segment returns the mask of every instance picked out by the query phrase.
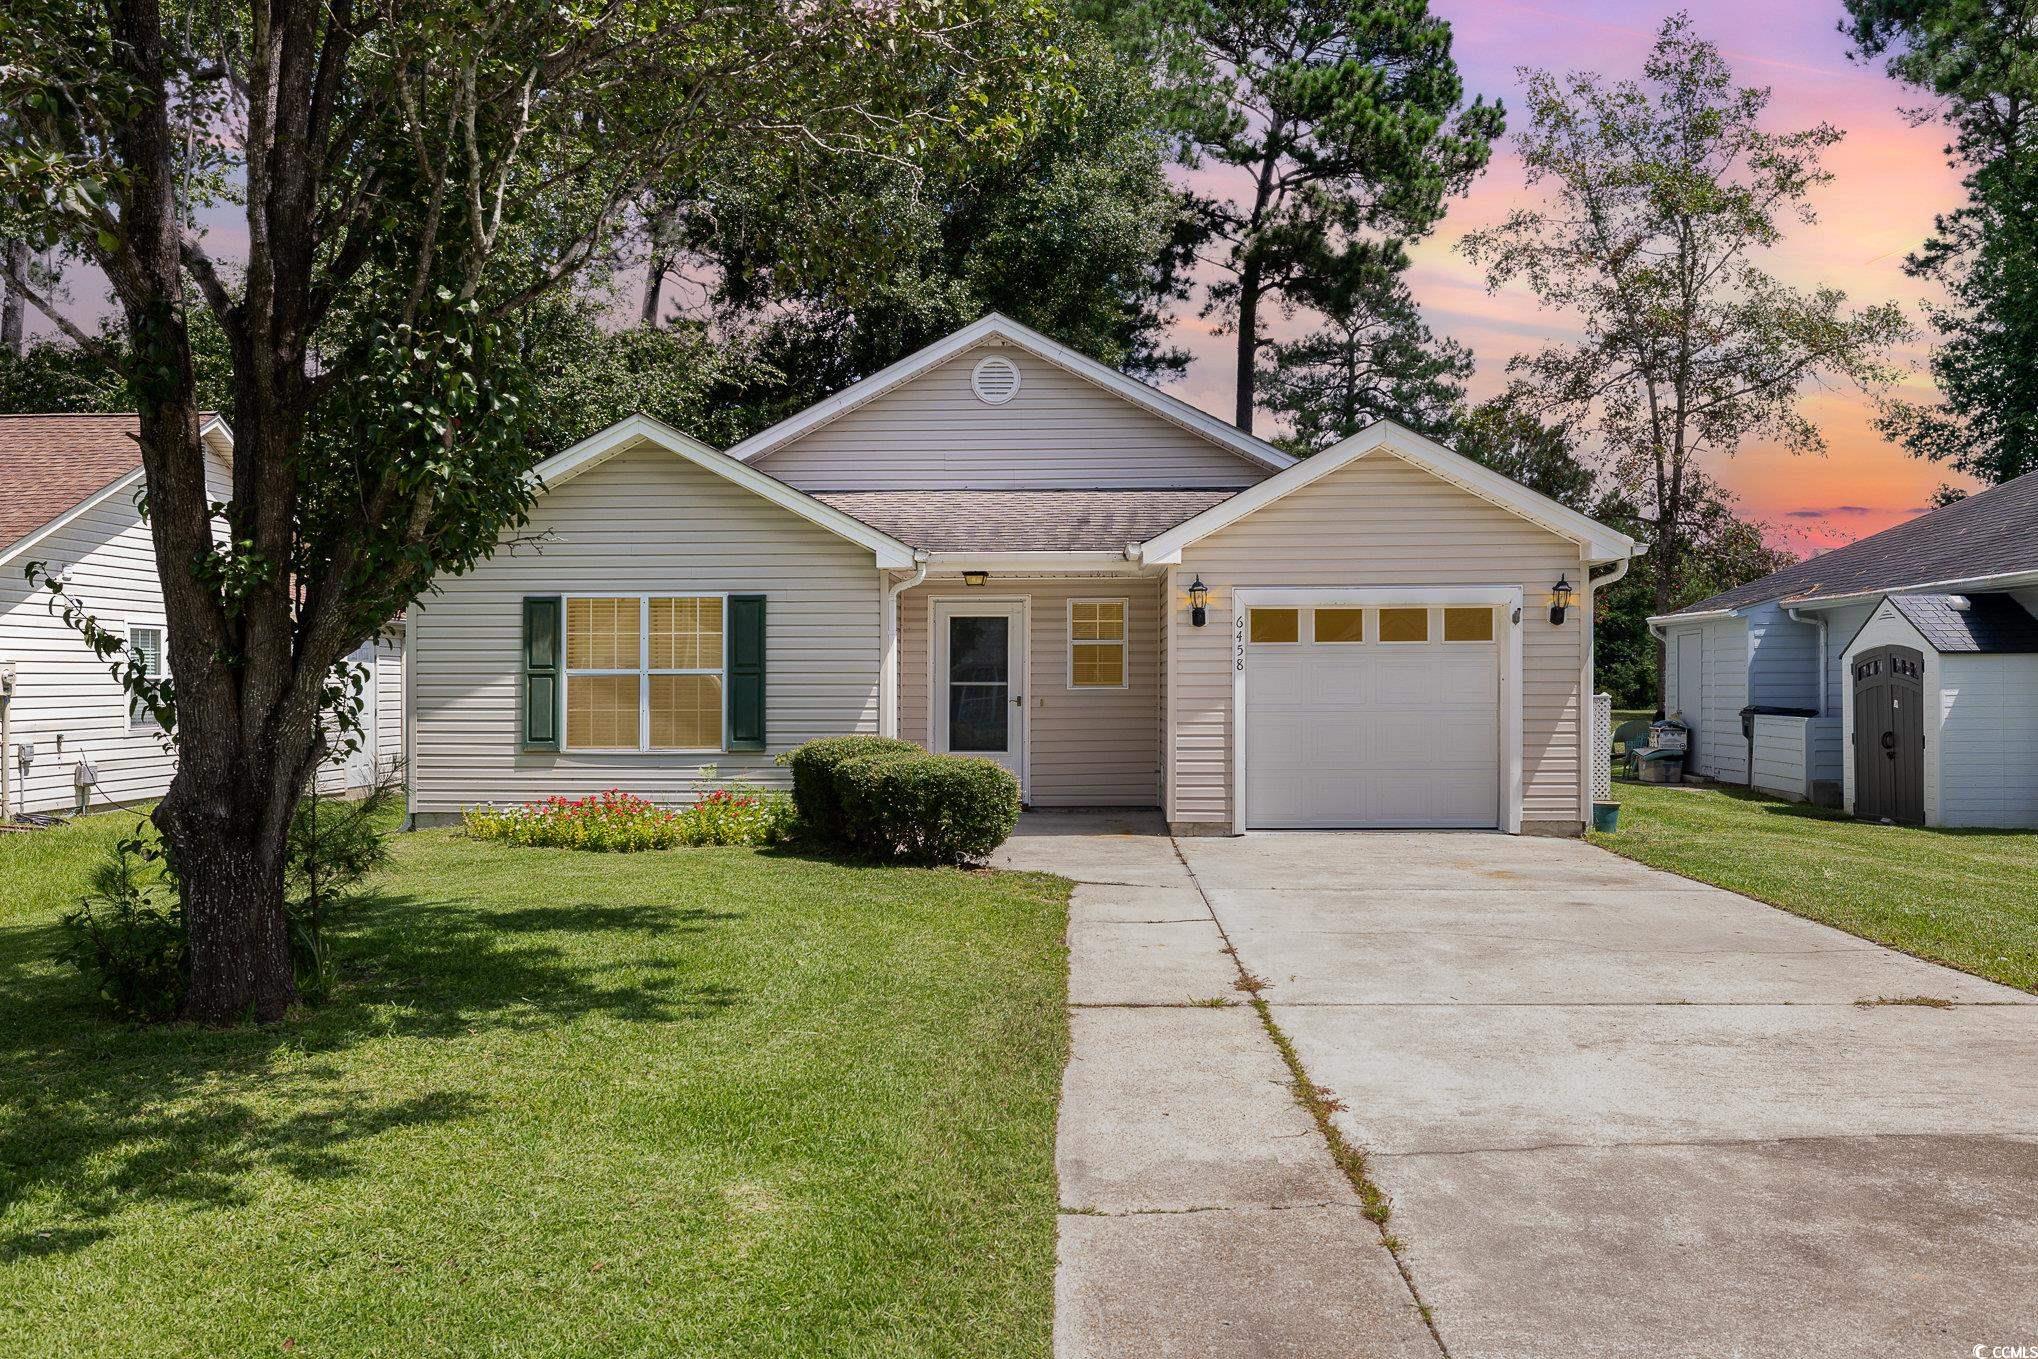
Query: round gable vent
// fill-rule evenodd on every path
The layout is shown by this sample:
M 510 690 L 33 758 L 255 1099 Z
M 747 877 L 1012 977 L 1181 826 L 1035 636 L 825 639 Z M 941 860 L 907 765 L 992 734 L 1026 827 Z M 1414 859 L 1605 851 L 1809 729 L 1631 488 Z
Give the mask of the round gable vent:
M 993 355 L 980 359 L 974 367 L 971 380 L 972 391 L 985 404 L 1000 405 L 1007 403 L 1017 394 L 1021 381 L 1020 371 L 1013 361 L 1003 356 Z

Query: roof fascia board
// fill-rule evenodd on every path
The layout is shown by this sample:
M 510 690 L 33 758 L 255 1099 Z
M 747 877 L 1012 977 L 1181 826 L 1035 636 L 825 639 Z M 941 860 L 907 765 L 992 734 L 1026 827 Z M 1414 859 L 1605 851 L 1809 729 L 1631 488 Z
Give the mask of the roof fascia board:
M 1731 608 L 1648 616 L 1645 621 L 1653 625 L 1667 625 L 1675 623 L 1688 623 L 1736 617 L 1740 612 L 1740 608 Z
M 1847 594 L 1804 598 L 1779 595 L 1774 602 L 1793 608 L 1815 610 L 1848 606 L 1890 595 L 1928 593 L 1985 593 L 2038 585 L 2038 569 L 1885 587 Z
M 1174 397 L 1116 371 L 999 314 L 992 313 L 793 416 L 729 448 L 729 456 L 745 462 L 754 461 L 877 398 L 985 341 L 999 339 L 1112 393 L 1259 466 L 1278 472 L 1294 465 L 1297 460 L 1261 440 Z
M 624 419 L 539 464 L 529 474 L 543 492 L 600 464 L 615 454 L 640 442 L 649 442 L 715 474 L 843 538 L 873 551 L 881 569 L 905 569 L 914 565 L 913 549 L 904 543 L 653 418 L 640 414 Z
M 930 572 L 952 573 L 968 570 L 986 570 L 994 573 L 1003 572 L 1052 573 L 1071 570 L 1086 573 L 1138 574 L 1144 570 L 1142 564 L 1128 558 L 1124 551 L 1099 550 L 1041 551 L 989 551 L 944 550 L 928 552 L 927 556 Z
M 1635 555 L 1635 541 L 1391 421 L 1379 420 L 1342 442 L 1230 498 L 1138 546 L 1139 557 L 1148 564 L 1177 564 L 1185 547 L 1377 451 L 1384 450 L 1476 496 L 1579 544 L 1589 564 L 1616 561 Z

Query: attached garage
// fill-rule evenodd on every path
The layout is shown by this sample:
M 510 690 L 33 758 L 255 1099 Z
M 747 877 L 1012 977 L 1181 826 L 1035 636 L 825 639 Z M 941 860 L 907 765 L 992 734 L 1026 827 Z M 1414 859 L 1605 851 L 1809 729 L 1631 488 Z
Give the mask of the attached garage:
M 1506 823 L 1507 788 L 1510 708 L 1504 701 L 1519 591 L 1407 592 L 1336 588 L 1241 591 L 1236 706 L 1243 717 L 1244 819 L 1247 828 L 1499 828 Z

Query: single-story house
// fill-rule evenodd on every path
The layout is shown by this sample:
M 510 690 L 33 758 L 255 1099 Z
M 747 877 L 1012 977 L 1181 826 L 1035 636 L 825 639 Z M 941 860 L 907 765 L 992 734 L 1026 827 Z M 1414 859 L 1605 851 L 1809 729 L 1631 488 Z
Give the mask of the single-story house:
M 135 501 L 144 480 L 133 414 L 0 415 L 0 674 L 12 673 L 0 783 L 0 821 L 23 812 L 66 812 L 139 802 L 162 796 L 175 769 L 174 751 L 152 715 L 136 708 L 109 669 L 50 606 L 51 594 L 25 578 L 27 564 L 38 561 L 62 575 L 69 593 L 155 665 L 167 665 L 166 620 L 150 532 Z M 371 671 L 363 698 L 374 741 L 320 775 L 326 790 L 365 786 L 402 758 L 403 659 L 400 629 L 350 658 Z M 212 498 L 224 501 L 231 493 L 232 434 L 221 419 L 208 416 L 200 435 L 211 456 Z
M 1668 651 L 1665 711 L 1693 728 L 1689 771 L 1724 783 L 1744 784 L 1879 819 L 1943 826 L 2038 827 L 2038 520 L 2038 474 L 2029 474 L 1650 622 Z
M 1575 834 L 1589 813 L 1593 590 L 1627 569 L 1633 541 L 1399 426 L 1383 421 L 1305 462 L 1004 318 L 991 315 L 722 453 L 645 416 L 626 419 L 543 462 L 532 522 L 493 556 L 410 611 L 412 823 L 442 823 L 477 805 L 620 788 L 676 803 L 723 779 L 784 786 L 775 755 L 816 736 L 871 731 L 1004 762 L 1033 807 L 1159 807 L 1179 832 L 1228 833 L 1276 827 L 1480 827 Z

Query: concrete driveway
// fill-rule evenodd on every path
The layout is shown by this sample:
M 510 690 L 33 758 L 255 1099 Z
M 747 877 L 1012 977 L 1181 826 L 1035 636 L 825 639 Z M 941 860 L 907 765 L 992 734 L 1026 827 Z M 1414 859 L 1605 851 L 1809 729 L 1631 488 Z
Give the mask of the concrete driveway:
M 1391 1230 L 1450 1356 L 1971 1355 L 1976 1345 L 2038 1346 L 2038 1007 L 2030 996 L 1893 952 L 1750 900 L 1643 867 L 1578 842 L 1461 834 L 1295 834 L 1178 842 L 1199 888 L 1315 1080 L 1348 1104 L 1339 1120 L 1395 1203 Z
M 2038 1007 L 2030 996 L 1897 954 L 1743 898 L 1650 870 L 1578 842 L 1468 834 L 1295 834 L 1173 841 L 1139 817 L 1030 816 L 1002 860 L 1078 878 L 1071 928 L 1072 1047 L 1059 1150 L 1064 1208 L 1056 1341 L 1059 1355 L 1268 1355 L 1631 1356 L 1974 1355 L 1976 1346 L 2038 1347 Z M 1286 1070 L 1250 1008 L 1219 1005 L 1242 969 L 1253 976 L 1311 1080 L 1344 1103 L 1336 1121 L 1392 1199 L 1396 1262 L 1355 1212 L 1322 1141 L 1286 1090 Z

